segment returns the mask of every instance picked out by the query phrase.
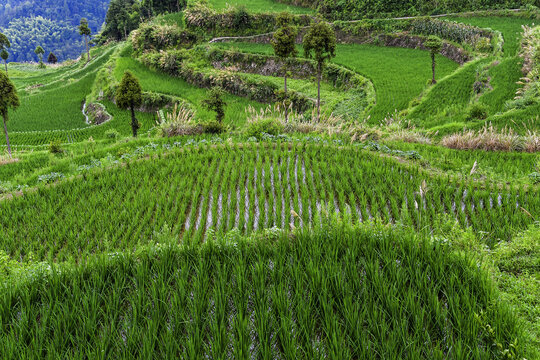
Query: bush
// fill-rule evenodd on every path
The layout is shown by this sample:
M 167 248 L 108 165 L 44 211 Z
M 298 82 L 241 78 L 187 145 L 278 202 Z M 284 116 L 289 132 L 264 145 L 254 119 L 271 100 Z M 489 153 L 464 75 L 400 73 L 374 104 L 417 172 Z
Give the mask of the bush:
M 488 116 L 488 108 L 485 104 L 477 102 L 469 106 L 467 110 L 467 120 L 483 120 L 487 118 Z
M 62 144 L 60 140 L 54 140 L 56 141 L 52 141 L 49 146 L 49 152 L 53 154 L 58 154 L 63 153 L 64 150 L 63 150 L 61 146 Z
M 255 137 L 260 140 L 263 134 L 267 134 L 275 136 L 279 135 L 283 131 L 283 127 L 281 123 L 276 120 L 272 119 L 264 119 L 262 120 L 248 123 L 244 133 L 249 137 Z
M 104 135 L 105 135 L 105 138 L 108 139 L 115 141 L 117 141 L 120 136 L 120 133 L 115 129 L 109 129 L 111 130 L 107 130 Z
M 218 134 L 222 133 L 226 131 L 226 126 L 221 123 L 217 121 L 213 120 L 202 124 L 204 133 L 209 134 Z

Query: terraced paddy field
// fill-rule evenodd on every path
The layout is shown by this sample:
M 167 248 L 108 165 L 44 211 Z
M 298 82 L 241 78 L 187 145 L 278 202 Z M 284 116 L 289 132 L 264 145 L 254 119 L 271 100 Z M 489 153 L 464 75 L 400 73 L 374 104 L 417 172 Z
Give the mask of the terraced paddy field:
M 407 108 L 411 100 L 421 94 L 431 76 L 431 60 L 427 52 L 413 49 L 380 47 L 371 45 L 361 45 L 349 44 L 347 45 L 338 45 L 334 62 L 350 69 L 364 76 L 372 81 L 375 88 L 377 98 L 375 106 L 370 113 L 372 122 L 377 123 L 385 117 Z M 265 54 L 274 54 L 271 45 L 244 43 L 230 43 L 228 44 L 216 44 L 219 48 L 234 49 L 241 51 Z M 438 78 L 441 78 L 453 72 L 458 68 L 458 64 L 442 56 L 438 56 Z M 303 54 L 303 49 L 299 47 L 299 54 Z
M 255 13 L 281 12 L 285 11 L 296 14 L 313 14 L 315 10 L 308 8 L 296 6 L 293 6 L 269 0 L 252 0 L 242 4 L 246 10 Z M 214 9 L 219 10 L 223 10 L 228 8 L 232 6 L 238 5 L 237 3 L 232 1 L 226 0 L 210 0 L 209 3 Z
M 540 348 L 539 266 L 540 252 L 540 162 L 534 97 L 510 112 L 508 103 L 521 87 L 521 25 L 533 23 L 525 19 L 480 16 L 450 19 L 500 31 L 505 41 L 502 52 L 475 49 L 471 43 L 459 43 L 473 56 L 464 66 L 437 54 L 436 85 L 431 85 L 431 58 L 425 50 L 340 43 L 322 84 L 322 121 L 316 122 L 312 110 L 316 95 L 315 66 L 301 56 L 287 85 L 296 101 L 306 101 L 304 110 L 291 110 L 286 122 L 280 99 L 284 72 L 270 45 L 246 43 L 208 44 L 211 34 L 250 34 L 267 25 L 249 19 L 274 20 L 275 13 L 284 9 L 300 14 L 316 12 L 268 0 L 241 2 L 246 9 L 231 8 L 226 1 L 210 0 L 208 15 L 222 22 L 223 30 L 201 20 L 201 29 L 189 29 L 190 11 L 161 15 L 142 27 L 147 45 L 131 39 L 92 49 L 92 62 L 78 61 L 43 69 L 31 64 L 10 64 L 10 75 L 21 97 L 21 108 L 9 114 L 8 128 L 14 155 L 0 154 L 0 359 L 52 358 L 385 359 L 536 359 Z M 120 82 L 128 70 L 139 80 L 146 103 L 135 114 L 141 126 L 137 139 L 132 137 L 131 114 L 113 104 Z M 443 29 L 454 39 L 462 35 L 499 36 L 476 29 L 420 20 L 420 36 Z M 227 89 L 224 123 L 215 127 L 216 112 L 203 105 L 216 83 Z M 85 103 L 100 102 L 111 118 L 100 126 L 87 124 Z M 470 118 L 472 105 L 485 107 L 486 118 Z M 492 122 L 494 127 L 481 133 L 462 133 L 462 129 L 478 129 Z M 395 36 L 401 24 L 389 19 L 388 31 Z M 519 135 L 500 129 L 515 125 Z
M 233 358 L 302 358 L 317 359 L 370 358 L 374 353 L 383 358 L 403 358 L 430 359 L 447 357 L 488 359 L 494 354 L 484 331 L 486 320 L 497 329 L 495 340 L 503 344 L 511 343 L 521 332 L 507 308 L 494 300 L 497 294 L 489 287 L 489 279 L 466 259 L 450 252 L 446 248 L 419 241 L 412 233 L 378 228 L 356 228 L 343 224 L 335 228 L 327 226 L 313 234 L 300 232 L 293 240 L 280 236 L 271 240 L 243 241 L 231 236 L 228 241 L 214 242 L 192 248 L 181 249 L 165 244 L 161 247 L 139 252 L 138 256 L 120 255 L 97 258 L 76 269 L 55 268 L 51 273 L 35 271 L 35 280 L 3 287 L 0 296 L 0 342 L 4 358 L 9 359 L 22 356 L 79 357 L 176 357 L 195 358 L 229 356 Z M 480 321 L 475 314 L 483 314 Z
M 110 170 L 105 177 L 99 172 L 83 173 L 70 181 L 0 203 L 2 214 L 0 236 L 2 249 L 15 258 L 36 257 L 40 259 L 64 260 L 84 254 L 131 247 L 150 240 L 156 230 L 168 226 L 176 236 L 192 243 L 202 243 L 211 229 L 221 235 L 235 228 L 246 234 L 268 228 L 301 227 L 311 223 L 322 213 L 337 213 L 347 217 L 354 223 L 379 219 L 384 223 L 402 222 L 418 229 L 428 226 L 445 214 L 457 219 L 464 226 L 488 233 L 491 240 L 508 239 L 514 230 L 526 227 L 534 221 L 527 214 L 540 212 L 540 201 L 535 191 L 523 188 L 510 190 L 500 189 L 495 184 L 478 187 L 471 183 L 454 183 L 448 178 L 431 178 L 417 168 L 408 168 L 391 159 L 386 159 L 357 148 L 298 144 L 292 147 L 287 144 L 267 147 L 254 145 L 232 146 L 214 145 L 154 156 L 152 161 L 132 161 Z

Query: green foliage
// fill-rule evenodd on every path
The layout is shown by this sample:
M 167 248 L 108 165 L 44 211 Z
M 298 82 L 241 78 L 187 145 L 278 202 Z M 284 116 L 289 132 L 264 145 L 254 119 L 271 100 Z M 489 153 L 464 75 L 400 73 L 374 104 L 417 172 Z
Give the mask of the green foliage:
M 0 26 L 13 41 L 12 61 L 23 62 L 32 61 L 32 50 L 39 44 L 49 51 L 54 51 L 60 61 L 78 57 L 84 48 L 84 44 L 79 37 L 76 27 L 79 23 L 79 19 L 83 17 L 89 19 L 88 23 L 93 32 L 99 31 L 105 18 L 109 0 L 97 0 L 89 1 L 67 0 L 58 1 L 54 0 L 27 1 L 22 0 L 9 0 L 9 3 L 3 2 L 0 6 Z
M 142 103 L 142 89 L 138 79 L 129 71 L 126 71 L 118 87 L 116 94 L 116 103 L 120 108 L 125 109 L 129 109 L 140 106 Z
M 115 129 L 108 129 L 104 134 L 105 138 L 108 139 L 115 141 L 117 141 L 120 137 L 120 133 Z
M 226 127 L 222 122 L 215 120 L 216 121 L 211 121 L 203 122 L 202 124 L 203 128 L 203 132 L 207 134 L 220 134 L 226 132 L 227 128 Z
M 197 42 L 198 38 L 191 30 L 183 29 L 176 25 L 157 25 L 151 22 L 140 24 L 139 28 L 132 33 L 131 40 L 135 54 L 141 54 L 150 51 L 155 51 L 164 50 L 181 47 L 191 47 Z
M 35 49 L 34 52 L 40 59 L 40 61 L 42 57 L 45 52 L 42 47 L 38 45 Z
M 274 119 L 268 118 L 270 119 L 264 119 L 259 121 L 249 122 L 246 126 L 244 131 L 247 137 L 254 137 L 258 139 L 262 139 L 263 134 L 267 134 L 275 136 L 280 135 L 283 131 L 283 125 L 278 121 Z
M 38 260 L 51 258 L 60 261 L 88 253 L 127 249 L 151 240 L 154 229 L 161 229 L 164 223 L 173 224 L 173 235 L 198 243 L 204 240 L 210 229 L 222 234 L 237 227 L 243 234 L 272 227 L 288 228 L 291 221 L 297 227 L 311 225 L 318 215 L 325 211 L 349 214 L 352 223 L 367 222 L 371 219 L 380 219 L 383 223 L 400 222 L 421 231 L 429 231 L 434 217 L 446 214 L 475 233 L 486 232 L 484 242 L 493 246 L 500 240 L 508 240 L 519 230 L 527 227 L 535 221 L 516 205 L 516 201 L 531 214 L 537 214 L 540 209 L 540 199 L 533 188 L 500 189 L 497 183 L 479 183 L 436 176 L 431 177 L 420 169 L 363 149 L 364 146 L 336 145 L 312 138 L 290 144 L 285 137 L 281 145 L 270 143 L 231 145 L 202 141 L 171 139 L 169 143 L 141 145 L 118 159 L 123 165 L 109 169 L 106 175 L 97 170 L 37 193 L 29 192 L 23 197 L 0 203 L 0 246 L 13 257 L 25 260 L 28 253 L 33 252 Z M 58 172 L 71 176 L 67 162 L 63 167 L 44 169 L 43 174 Z M 35 226 L 24 232 L 16 231 L 30 220 Z M 171 189 L 184 189 L 175 196 L 169 196 Z M 125 211 L 125 198 L 130 198 L 130 211 Z M 92 164 L 87 157 L 76 165 Z M 291 216 L 291 209 L 300 216 Z M 241 196 L 235 197 L 238 188 Z M 358 173 L 365 181 L 359 181 Z M 59 239 L 58 233 L 66 233 Z M 93 225 L 88 227 L 90 217 Z M 134 161 L 141 157 L 146 160 Z
M 135 0 L 111 0 L 106 16 L 105 21 L 106 25 L 102 33 L 103 37 L 119 40 L 126 39 L 130 32 L 138 27 L 140 22 L 140 11 L 139 2 Z
M 222 89 L 217 87 L 213 87 L 208 93 L 207 97 L 203 100 L 203 104 L 207 109 L 216 113 L 216 121 L 221 124 L 225 116 L 225 108 L 227 104 L 223 99 L 224 94 Z
M 176 12 L 182 11 L 186 5 L 186 0 L 145 0 L 141 1 L 135 0 L 112 0 L 108 9 L 105 22 L 106 24 L 102 34 L 105 39 L 110 38 L 118 40 L 127 39 L 128 35 L 139 26 L 140 22 L 160 14 Z
M 475 102 L 468 107 L 466 113 L 466 119 L 469 120 L 483 120 L 487 118 L 489 114 L 488 113 L 488 107 L 484 104 L 479 102 Z
M 289 13 L 284 13 L 279 16 L 277 21 L 280 27 L 274 34 L 271 43 L 273 47 L 275 55 L 283 59 L 291 57 L 295 57 L 297 54 L 296 43 L 296 39 L 298 32 L 296 28 L 290 25 L 292 21 L 292 17 Z
M 259 13 L 248 13 L 240 7 L 233 7 L 221 12 L 216 11 L 202 3 L 196 2 L 188 7 L 185 12 L 185 16 L 186 26 L 193 31 L 199 32 L 204 37 L 251 35 L 273 32 L 275 30 L 278 15 L 274 13 L 263 12 Z M 308 26 L 312 20 L 310 16 L 297 15 L 294 16 L 292 25 L 299 26 Z
M 341 1 L 329 0 L 280 0 L 286 3 L 292 3 L 303 6 L 310 6 L 318 9 L 325 18 L 333 20 L 354 20 L 363 18 L 426 15 L 482 10 L 523 8 L 530 5 L 532 1 L 526 0 L 488 0 L 484 1 L 456 0 L 443 0 L 434 2 L 430 0 L 393 1 L 379 0 L 345 0 Z M 537 1 L 533 0 L 536 5 L 539 5 Z
M 7 61 L 9 57 L 9 53 L 4 49 L 3 49 L 1 50 L 0 51 L 0 58 L 4 61 L 6 65 L 6 70 L 7 68 Z
M 58 60 L 56 56 L 53 52 L 50 52 L 47 59 L 47 62 L 51 64 L 55 64 L 59 61 Z
M 52 154 L 60 154 L 64 152 L 64 151 L 62 148 L 62 142 L 58 140 L 54 140 L 56 141 L 52 141 L 49 145 L 49 152 Z
M 442 41 L 438 36 L 430 35 L 427 39 L 427 40 L 424 44 L 426 48 L 430 50 L 431 54 L 438 54 L 441 50 L 443 45 Z
M 34 61 L 33 51 L 37 45 L 41 45 L 46 49 L 54 51 L 60 61 L 78 57 L 81 51 L 84 47 L 84 43 L 80 38 L 74 26 L 72 26 L 61 21 L 55 21 L 38 16 L 39 17 L 29 17 L 19 18 L 11 20 L 9 27 L 5 28 L 5 33 L 11 38 L 13 43 L 11 51 L 12 55 L 12 61 L 19 62 L 23 62 Z
M 0 50 L 5 50 L 3 49 L 10 48 L 11 46 L 11 44 L 7 36 L 0 32 Z
M 0 114 L 6 122 L 9 109 L 10 110 L 14 110 L 20 106 L 20 101 L 15 86 L 9 78 L 2 72 L 0 72 Z
M 80 21 L 80 25 L 78 26 L 79 34 L 83 36 L 89 36 L 92 34 L 91 30 L 88 25 L 88 20 L 85 18 L 81 18 Z
M 131 124 L 133 136 L 136 137 L 138 130 L 141 126 L 135 116 L 135 108 L 140 106 L 142 103 L 142 89 L 138 79 L 128 70 L 124 74 L 116 92 L 116 104 L 122 109 L 129 109 L 131 112 Z
M 318 64 L 323 64 L 327 61 L 336 56 L 336 36 L 334 31 L 328 23 L 324 21 L 319 21 L 311 25 L 303 40 L 304 55 L 308 58 L 314 58 Z

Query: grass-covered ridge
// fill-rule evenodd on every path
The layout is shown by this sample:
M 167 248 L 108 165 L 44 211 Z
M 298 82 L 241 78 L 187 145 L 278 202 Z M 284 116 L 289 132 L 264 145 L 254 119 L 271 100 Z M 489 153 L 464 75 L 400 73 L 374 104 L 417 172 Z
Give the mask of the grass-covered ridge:
M 138 252 L 137 256 L 119 254 L 99 257 L 75 268 L 58 267 L 27 272 L 29 279 L 18 284 L 3 284 L 0 299 L 0 341 L 5 359 L 23 356 L 60 357 L 86 357 L 103 356 L 119 358 L 177 357 L 200 358 L 229 354 L 235 358 L 368 358 L 375 354 L 382 358 L 440 359 L 449 358 L 497 359 L 507 348 L 520 357 L 523 353 L 523 347 L 513 348 L 522 338 L 518 325 L 506 306 L 495 301 L 497 294 L 486 274 L 478 270 L 471 260 L 453 253 L 448 247 L 425 240 L 399 228 L 361 227 L 340 224 L 324 226 L 311 232 L 303 231 L 290 237 L 277 234 L 247 241 L 233 234 L 213 239 L 203 246 L 177 249 L 174 239 L 161 238 L 162 243 Z M 491 346 L 492 342 L 501 343 L 501 349 Z

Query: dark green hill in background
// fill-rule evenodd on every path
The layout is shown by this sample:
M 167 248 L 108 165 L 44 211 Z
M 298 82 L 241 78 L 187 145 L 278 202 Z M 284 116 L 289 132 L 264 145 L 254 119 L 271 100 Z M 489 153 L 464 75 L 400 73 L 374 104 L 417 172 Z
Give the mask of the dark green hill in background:
M 89 25 L 94 34 L 100 29 L 105 19 L 110 0 L 95 0 L 89 1 L 67 0 L 0 0 L 0 31 L 7 35 L 12 44 L 9 61 L 23 62 L 28 61 L 36 61 L 37 58 L 33 51 L 38 44 L 46 50 L 46 55 L 51 51 L 55 53 L 60 61 L 70 58 L 78 57 L 83 50 L 84 44 L 76 28 L 81 18 L 85 16 L 89 21 Z

